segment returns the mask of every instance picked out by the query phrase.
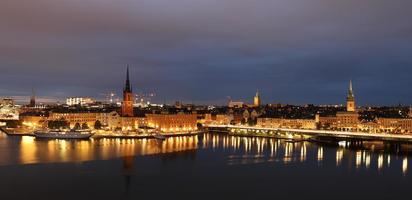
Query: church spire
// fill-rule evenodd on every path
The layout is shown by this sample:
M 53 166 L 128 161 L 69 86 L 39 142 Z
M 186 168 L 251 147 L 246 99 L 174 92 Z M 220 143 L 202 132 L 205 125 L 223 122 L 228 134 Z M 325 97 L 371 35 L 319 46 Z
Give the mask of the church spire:
M 35 103 L 36 105 L 35 100 L 35 92 L 33 87 L 32 90 L 32 97 L 31 95 L 29 106 L 31 107 L 35 107 Z
M 350 80 L 348 94 L 348 99 L 354 99 L 354 95 L 353 90 L 352 80 Z
M 356 110 L 355 98 L 354 96 L 353 89 L 352 80 L 350 80 L 348 93 L 347 100 L 347 111 L 350 112 L 355 112 Z
M 126 80 L 124 91 L 127 92 L 132 92 L 130 84 L 129 71 L 129 65 L 127 65 L 127 69 Z

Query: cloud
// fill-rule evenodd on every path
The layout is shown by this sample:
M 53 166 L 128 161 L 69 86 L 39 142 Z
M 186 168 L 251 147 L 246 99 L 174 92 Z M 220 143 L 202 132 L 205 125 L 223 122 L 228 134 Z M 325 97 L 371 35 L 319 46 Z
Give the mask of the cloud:
M 266 102 L 278 101 L 301 103 L 341 103 L 349 79 L 355 79 L 361 102 L 365 104 L 377 104 L 412 101 L 412 95 L 405 92 L 412 81 L 407 77 L 412 60 L 409 55 L 412 49 L 412 27 L 410 23 L 412 2 L 408 0 L 264 0 L 260 1 L 240 0 L 117 0 L 3 0 L 0 4 L 0 23 L 1 27 L 0 46 L 0 88 L 4 88 L 0 95 L 16 95 L 14 91 L 30 90 L 33 85 L 42 95 L 61 97 L 76 95 L 94 95 L 111 90 L 120 92 L 123 83 L 125 64 L 131 64 L 134 88 L 139 92 L 156 91 L 161 102 L 165 99 L 201 102 L 220 102 L 225 97 L 244 98 L 260 88 Z

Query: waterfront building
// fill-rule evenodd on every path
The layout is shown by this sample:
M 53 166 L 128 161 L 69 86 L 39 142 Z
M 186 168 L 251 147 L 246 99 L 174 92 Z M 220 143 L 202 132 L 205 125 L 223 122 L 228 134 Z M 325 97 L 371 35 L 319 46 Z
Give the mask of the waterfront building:
M 47 126 L 47 121 L 48 117 L 43 115 L 22 115 L 21 114 L 20 119 L 22 122 L 22 124 L 33 128 L 46 128 Z
M 272 118 L 258 118 L 257 121 L 257 125 L 258 127 L 271 128 L 285 128 L 304 129 L 316 129 L 316 120 L 312 119 L 292 119 Z
M 94 112 L 51 112 L 50 111 L 48 120 L 50 121 L 55 120 L 62 120 L 62 119 L 66 121 L 70 124 L 70 127 L 74 127 L 76 123 L 82 124 L 86 123 L 87 124 L 89 128 L 93 128 L 96 121 L 98 120 L 100 113 Z
M 147 119 L 147 125 L 150 127 L 154 128 L 163 132 L 173 133 L 178 132 L 182 132 L 193 131 L 197 130 L 197 115 L 195 114 L 187 114 L 180 113 L 176 114 L 148 114 L 146 115 Z
M 199 121 L 200 123 L 205 124 L 223 125 L 229 125 L 232 120 L 231 116 L 230 115 L 222 114 L 205 114 L 205 116 L 203 120 Z
M 126 81 L 125 86 L 123 90 L 123 100 L 121 106 L 121 113 L 122 117 L 132 117 L 134 116 L 133 109 L 133 97 L 132 88 L 130 84 L 129 73 L 129 67 L 127 67 Z
M 347 94 L 346 104 L 347 106 L 346 111 L 336 113 L 336 125 L 338 130 L 345 131 L 357 131 L 360 123 L 359 119 L 359 115 L 356 109 L 355 99 L 353 90 L 352 81 L 350 81 L 349 85 L 348 96 Z

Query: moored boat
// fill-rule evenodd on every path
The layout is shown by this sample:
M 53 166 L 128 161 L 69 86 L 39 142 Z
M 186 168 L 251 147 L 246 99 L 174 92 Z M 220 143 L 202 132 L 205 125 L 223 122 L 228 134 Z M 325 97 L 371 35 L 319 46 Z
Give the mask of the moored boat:
M 156 139 L 160 140 L 164 140 L 167 138 L 165 136 L 159 133 L 155 133 L 154 135 L 153 133 L 153 137 Z
M 66 131 L 56 130 L 52 130 L 48 131 L 36 131 L 34 132 L 34 136 L 37 138 L 59 139 L 86 139 L 90 138 L 93 134 L 91 131 L 85 130 L 74 130 Z

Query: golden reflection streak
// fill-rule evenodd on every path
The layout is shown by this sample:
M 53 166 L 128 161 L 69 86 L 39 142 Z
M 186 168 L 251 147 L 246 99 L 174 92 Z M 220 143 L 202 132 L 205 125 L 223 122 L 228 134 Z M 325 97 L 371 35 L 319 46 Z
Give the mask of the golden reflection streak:
M 323 159 L 323 147 L 318 147 L 317 158 L 318 161 L 322 161 Z
M 306 161 L 306 155 L 307 154 L 306 150 L 307 152 L 306 148 L 306 144 L 304 141 L 301 146 L 300 159 L 301 163 L 302 162 Z
M 378 170 L 381 170 L 383 167 L 383 155 L 381 154 L 379 154 L 378 159 Z
M 36 152 L 37 150 L 34 137 L 26 136 L 22 136 L 21 141 L 20 159 L 20 162 L 24 164 L 27 164 L 36 163 L 38 160 L 36 156 Z
M 368 170 L 370 166 L 370 164 L 371 156 L 368 152 L 365 156 L 365 165 Z
M 408 161 L 407 157 L 404 157 L 402 163 L 402 172 L 405 176 L 406 175 L 408 168 Z
M 362 156 L 362 152 L 361 151 L 357 151 L 356 153 L 356 157 L 355 164 L 356 168 L 359 168 L 361 166 Z
M 341 165 L 344 153 L 344 150 L 342 149 L 337 149 L 336 154 L 336 166 L 340 166 Z
M 285 145 L 285 149 L 284 160 L 283 158 L 284 162 L 284 163 L 288 163 L 292 161 L 292 156 L 293 152 L 292 145 L 291 143 L 286 143 Z

